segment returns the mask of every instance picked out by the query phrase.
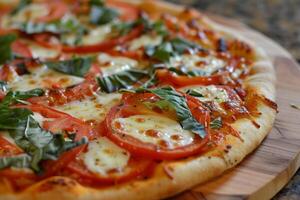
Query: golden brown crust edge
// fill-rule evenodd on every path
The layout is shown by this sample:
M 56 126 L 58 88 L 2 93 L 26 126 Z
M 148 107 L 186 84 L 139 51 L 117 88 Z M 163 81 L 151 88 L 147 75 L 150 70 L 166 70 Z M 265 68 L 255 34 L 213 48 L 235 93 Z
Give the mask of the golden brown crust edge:
M 93 199 L 97 200 L 104 199 L 156 199 L 163 198 L 174 195 L 193 186 L 206 181 L 221 174 L 226 170 L 238 164 L 243 158 L 257 147 L 271 129 L 275 118 L 275 111 L 261 103 L 258 108 L 263 114 L 255 120 L 261 125 L 260 129 L 255 128 L 249 120 L 239 120 L 234 125 L 241 133 L 244 143 L 233 137 L 228 137 L 226 143 L 232 146 L 229 152 L 223 157 L 211 157 L 212 152 L 197 158 L 192 158 L 180 161 L 165 163 L 160 164 L 151 178 L 146 180 L 139 180 L 116 186 L 100 189 L 91 188 L 83 186 L 68 178 L 62 177 L 53 177 L 36 184 L 26 190 L 18 195 L 10 193 L 9 189 L 5 189 L 5 184 L 0 184 L 1 199 L 44 199 L 42 200 L 59 199 L 63 200 L 72 199 L 80 199 L 84 200 Z M 271 99 L 275 99 L 275 74 L 274 69 L 270 60 L 256 45 L 246 39 L 237 31 L 208 20 L 209 24 L 214 28 L 231 36 L 240 38 L 253 46 L 256 51 L 258 59 L 254 66 L 256 73 L 246 79 L 245 85 L 253 87 L 260 93 Z M 152 2 L 151 0 L 151 4 L 161 11 L 170 12 L 174 14 L 178 13 L 182 8 L 158 1 Z M 149 1 L 142 3 L 149 6 Z M 137 3 L 140 1 L 133 1 Z

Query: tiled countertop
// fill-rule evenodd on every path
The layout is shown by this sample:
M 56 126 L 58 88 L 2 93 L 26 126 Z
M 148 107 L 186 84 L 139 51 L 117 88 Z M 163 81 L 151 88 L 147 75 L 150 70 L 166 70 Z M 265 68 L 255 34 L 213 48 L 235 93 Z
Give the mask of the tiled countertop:
M 284 47 L 300 62 L 300 0 L 226 0 L 168 0 L 171 2 L 177 3 L 208 11 L 212 13 L 236 19 L 263 33 L 279 43 Z M 300 200 L 300 170 L 299 170 L 292 179 L 273 199 L 276 200 Z

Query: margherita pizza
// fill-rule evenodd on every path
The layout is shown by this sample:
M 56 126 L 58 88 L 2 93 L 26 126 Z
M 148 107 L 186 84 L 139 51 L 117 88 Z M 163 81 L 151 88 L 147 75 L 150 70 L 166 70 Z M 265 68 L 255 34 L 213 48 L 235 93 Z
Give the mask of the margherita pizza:
M 226 170 L 233 167 L 258 146 L 271 128 L 276 114 L 274 70 L 270 60 L 259 47 L 225 26 L 215 23 L 202 14 L 192 9 L 183 8 L 157 1 L 117 0 L 64 0 L 50 1 L 32 0 L 10 1 L 0 0 L 0 186 L 0 199 L 71 199 L 95 200 L 104 199 L 156 199 L 169 197 L 221 174 Z

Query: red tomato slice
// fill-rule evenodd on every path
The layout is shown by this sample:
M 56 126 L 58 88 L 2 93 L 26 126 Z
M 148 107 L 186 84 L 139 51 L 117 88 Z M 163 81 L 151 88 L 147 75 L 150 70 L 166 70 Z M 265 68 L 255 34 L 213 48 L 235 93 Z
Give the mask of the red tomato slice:
M 136 105 L 132 105 L 134 112 L 129 112 L 123 110 L 128 109 L 128 105 L 125 101 L 125 105 L 117 106 L 113 107 L 107 115 L 105 121 L 107 136 L 109 138 L 115 143 L 121 147 L 127 150 L 134 155 L 152 158 L 152 159 L 167 160 L 177 159 L 182 158 L 201 153 L 206 149 L 206 145 L 209 140 L 209 121 L 210 117 L 208 111 L 201 107 L 201 103 L 197 100 L 192 97 L 188 98 L 190 109 L 194 116 L 198 121 L 206 126 L 207 136 L 203 139 L 196 135 L 195 135 L 193 143 L 188 145 L 179 147 L 172 149 L 158 147 L 157 145 L 143 142 L 135 138 L 130 136 L 124 132 L 120 129 L 116 130 L 113 130 L 113 123 L 114 119 L 121 117 L 126 117 L 137 114 L 142 112 L 141 109 L 136 107 Z M 141 99 L 141 95 L 137 95 L 136 99 Z M 127 102 L 132 102 L 132 99 L 131 99 Z M 197 101 L 199 103 L 194 103 Z M 129 99 L 127 96 L 127 100 Z
M 31 104 L 33 105 L 17 105 L 13 107 L 22 108 L 26 108 L 34 112 L 38 112 L 39 113 L 43 116 L 47 118 L 51 118 L 53 120 L 45 121 L 43 123 L 43 127 L 48 130 L 55 132 L 62 130 L 66 130 L 67 131 L 76 133 L 76 138 L 77 140 L 82 138 L 83 136 L 87 136 L 88 138 L 93 137 L 94 132 L 93 127 L 89 124 L 79 119 L 75 118 L 68 114 L 64 113 L 43 105 L 35 104 Z
M 204 85 L 219 84 L 223 84 L 225 81 L 225 77 L 229 74 L 227 73 L 218 74 L 214 75 L 205 77 L 201 76 L 195 77 L 190 77 L 181 75 L 177 75 L 165 69 L 160 69 L 162 70 L 157 70 L 157 76 L 161 82 L 166 84 L 170 84 L 177 87 L 182 87 L 192 85 Z
M 78 85 L 71 88 L 63 89 L 52 90 L 48 92 L 45 96 L 38 97 L 34 97 L 27 100 L 34 104 L 40 104 L 53 106 L 54 105 L 63 105 L 67 103 L 72 101 L 84 99 L 87 96 L 92 96 L 94 91 L 98 90 L 98 85 L 94 77 L 97 73 L 92 73 L 93 72 L 97 72 L 98 69 L 91 69 L 91 73 L 89 73 L 86 78 L 85 81 Z
M 44 162 L 43 165 L 45 169 L 46 172 L 45 173 L 42 177 L 43 178 L 49 177 L 54 175 L 58 173 L 67 166 L 68 166 L 70 162 L 74 161 L 74 160 L 78 154 L 79 154 L 85 149 L 87 145 L 81 145 L 66 152 L 61 155 L 57 161 L 53 161 L 49 160 Z
M 69 46 L 63 46 L 62 49 L 64 52 L 73 53 L 85 54 L 86 53 L 92 53 L 102 51 L 106 51 L 110 49 L 111 49 L 117 45 L 120 45 L 133 39 L 136 38 L 141 35 L 143 30 L 143 26 L 138 26 L 129 33 L 127 35 L 117 38 L 104 41 L 97 44 L 89 45 L 77 46 L 73 47 Z
M 131 4 L 129 4 L 125 2 L 114 0 L 110 0 L 106 2 L 107 6 L 118 10 L 120 13 L 120 14 L 119 18 L 123 21 L 132 21 L 136 20 L 139 16 L 140 10 L 135 6 Z
M 45 16 L 41 17 L 36 20 L 37 22 L 41 22 L 45 23 L 53 21 L 59 19 L 67 13 L 68 9 L 68 5 L 61 1 L 48 1 L 46 4 L 46 5 L 48 8 L 49 13 Z
M 100 185 L 115 184 L 125 182 L 133 179 L 138 177 L 142 177 L 148 175 L 152 172 L 155 165 L 155 162 L 151 160 L 147 159 L 135 158 L 131 158 L 126 168 L 125 168 L 123 172 L 111 172 L 106 176 L 94 173 L 88 170 L 84 164 L 81 160 L 72 161 L 67 167 L 67 170 L 72 173 L 76 175 L 75 178 L 79 178 L 79 182 L 95 186 L 96 185 Z
M 26 44 L 19 40 L 15 40 L 17 41 L 13 42 L 11 47 L 13 52 L 24 57 L 31 58 L 32 58 L 32 54 L 31 51 Z
M 10 156 L 19 154 L 23 152 L 20 148 L 10 142 L 1 136 L 0 137 L 0 157 Z

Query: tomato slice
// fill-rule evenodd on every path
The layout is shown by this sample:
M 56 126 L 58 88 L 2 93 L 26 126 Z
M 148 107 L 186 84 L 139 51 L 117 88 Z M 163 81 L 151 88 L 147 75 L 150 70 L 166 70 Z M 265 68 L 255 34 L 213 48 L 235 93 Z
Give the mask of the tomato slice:
M 139 11 L 138 7 L 135 6 L 131 4 L 129 4 L 125 2 L 114 0 L 110 0 L 106 2 L 107 6 L 118 10 L 120 13 L 120 17 L 119 15 L 120 20 L 125 21 L 131 21 L 136 20 L 139 16 L 140 11 Z
M 95 185 L 100 185 L 115 184 L 125 182 L 131 180 L 135 178 L 142 177 L 149 175 L 152 172 L 155 165 L 155 162 L 151 160 L 147 159 L 137 158 L 130 158 L 128 164 L 124 170 L 124 171 L 120 172 L 114 171 L 116 172 L 109 172 L 106 176 L 94 173 L 88 170 L 84 164 L 81 160 L 75 160 L 70 163 L 67 167 L 67 171 L 70 173 L 75 174 L 75 179 L 78 179 L 79 182 L 90 185 L 97 186 Z
M 38 112 L 39 113 L 43 116 L 47 118 L 51 118 L 51 120 L 49 121 L 44 121 L 43 124 L 43 128 L 44 128 L 53 132 L 57 132 L 58 131 L 63 130 L 76 133 L 76 140 L 80 139 L 85 136 L 89 138 L 94 136 L 93 135 L 93 131 L 94 133 L 93 127 L 89 124 L 79 119 L 75 118 L 70 115 L 51 108 L 43 105 L 38 104 L 34 104 L 30 105 L 17 105 L 13 107 L 22 108 L 26 108 L 34 112 Z
M 36 21 L 45 23 L 53 21 L 61 18 L 68 10 L 68 5 L 61 1 L 48 1 L 46 4 L 47 7 L 49 12 L 46 16 L 39 17 Z
M 135 38 L 136 38 L 141 35 L 143 30 L 143 26 L 139 26 L 135 28 L 130 32 L 127 35 L 123 36 L 117 38 L 104 41 L 97 44 L 90 45 L 74 46 L 75 47 L 69 46 L 63 46 L 62 49 L 64 52 L 73 53 L 77 53 L 81 54 L 88 53 L 92 53 L 102 51 L 106 51 L 110 49 L 111 49 L 117 45 L 120 45 Z
M 190 77 L 181 75 L 177 75 L 171 72 L 166 69 L 159 69 L 161 70 L 157 70 L 157 74 L 156 74 L 158 78 L 161 82 L 162 83 L 166 84 L 170 84 L 176 87 L 182 87 L 192 85 L 201 85 L 222 84 L 224 83 L 226 79 L 225 77 L 229 75 L 228 74 L 227 72 L 219 74 L 209 76 L 205 77 L 204 76 Z
M 10 156 L 19 154 L 23 152 L 21 149 L 7 140 L 2 136 L 0 136 L 0 157 L 3 156 Z
M 46 95 L 39 97 L 33 97 L 27 100 L 30 102 L 34 104 L 40 104 L 52 106 L 57 105 L 63 105 L 69 102 L 83 99 L 88 96 L 92 96 L 94 91 L 98 90 L 98 85 L 94 77 L 95 75 L 99 73 L 99 70 L 95 68 L 97 67 L 92 67 L 91 71 L 87 76 L 85 80 L 85 81 L 80 84 L 70 88 L 53 90 L 48 91 Z
M 31 51 L 25 43 L 19 40 L 15 40 L 17 41 L 13 42 L 11 47 L 13 52 L 17 54 L 23 56 L 21 57 L 32 58 L 32 53 Z
M 209 112 L 204 109 L 199 101 L 192 97 L 188 97 L 188 104 L 196 120 L 205 125 L 206 129 L 207 135 L 203 140 L 196 134 L 192 143 L 184 146 L 177 147 L 172 149 L 159 147 L 158 145 L 143 142 L 127 134 L 120 129 L 113 129 L 113 125 L 114 119 L 118 118 L 122 118 L 126 117 L 140 113 L 144 112 L 134 104 L 132 98 L 127 97 L 123 105 L 116 106 L 111 109 L 107 116 L 105 120 L 106 136 L 111 139 L 114 143 L 127 150 L 134 155 L 155 159 L 164 160 L 169 160 L 182 158 L 201 153 L 207 148 L 207 143 L 209 140 L 209 118 L 210 120 Z M 139 93 L 136 97 L 138 102 L 142 97 Z M 123 110 L 128 110 L 128 107 L 132 107 L 129 112 Z M 131 105 L 128 105 L 129 101 Z M 132 94 L 133 96 L 137 94 Z

